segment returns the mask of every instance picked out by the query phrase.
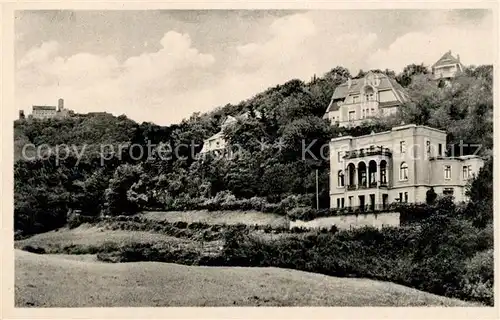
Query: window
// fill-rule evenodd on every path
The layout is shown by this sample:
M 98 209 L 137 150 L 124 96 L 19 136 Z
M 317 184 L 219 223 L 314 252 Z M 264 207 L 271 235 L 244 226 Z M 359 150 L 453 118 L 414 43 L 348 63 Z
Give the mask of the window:
M 469 178 L 468 175 L 468 166 L 463 166 L 463 179 L 466 180 Z
M 472 168 L 469 164 L 469 166 L 463 166 L 463 179 L 466 180 L 467 180 L 472 177 Z
M 404 195 L 404 202 L 407 203 L 408 203 L 408 192 L 405 192 Z
M 366 116 L 366 111 L 364 108 L 362 111 L 362 118 L 364 119 Z
M 353 103 L 357 103 L 359 100 L 359 96 L 353 96 L 352 99 Z
M 375 183 L 376 185 L 376 177 L 377 173 L 375 172 L 370 171 L 370 184 Z
M 348 118 L 349 121 L 351 121 L 355 120 L 355 111 L 349 111 Z
M 339 150 L 338 155 L 338 162 L 341 162 L 341 156 L 342 154 Z
M 406 145 L 405 141 L 400 141 L 400 153 L 405 153 L 406 151 Z
M 360 185 L 365 186 L 366 184 L 366 171 L 362 171 L 361 173 L 360 171 L 361 180 L 360 178 L 359 184 L 362 184 Z
M 449 165 L 445 165 L 444 168 L 444 178 L 448 180 L 451 179 L 451 166 Z
M 400 181 L 404 181 L 408 180 L 408 165 L 404 162 L 402 162 L 400 168 Z
M 403 201 L 403 194 L 401 191 L 399 194 L 399 199 L 398 199 L 400 203 Z
M 431 144 L 429 140 L 427 140 L 426 143 L 426 152 L 428 156 L 430 156 L 431 150 Z
M 344 208 L 345 206 L 345 199 L 343 198 L 341 198 L 341 207 Z
M 340 171 L 339 169 L 338 174 L 338 185 L 339 187 L 343 187 L 344 185 L 344 175 L 341 169 Z
M 340 208 L 340 204 L 341 206 L 340 202 L 340 198 L 337 198 L 337 208 Z
M 442 144 L 439 144 L 438 147 L 438 155 L 441 156 L 442 156 Z
M 380 168 L 380 172 L 381 184 L 387 184 L 386 170 L 385 166 Z

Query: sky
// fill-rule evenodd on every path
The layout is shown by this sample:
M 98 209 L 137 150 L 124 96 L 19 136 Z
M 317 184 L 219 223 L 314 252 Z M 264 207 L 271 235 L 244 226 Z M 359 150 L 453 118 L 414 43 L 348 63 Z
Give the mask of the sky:
M 228 103 L 239 103 L 270 87 L 294 79 L 309 81 L 314 74 L 320 76 L 339 65 L 348 68 L 354 76 L 360 70 L 388 68 L 398 72 L 410 63 L 423 63 L 430 66 L 450 49 L 466 65 L 493 64 L 495 59 L 493 11 L 468 9 L 464 10 L 321 10 L 313 11 L 219 10 L 188 11 L 184 10 L 105 11 L 17 11 L 15 15 L 15 92 L 16 108 L 31 114 L 31 105 L 56 105 L 59 98 L 64 98 L 66 107 L 79 113 L 105 111 L 118 115 L 123 114 L 138 122 L 148 121 L 161 125 L 176 123 L 196 112 L 206 112 Z

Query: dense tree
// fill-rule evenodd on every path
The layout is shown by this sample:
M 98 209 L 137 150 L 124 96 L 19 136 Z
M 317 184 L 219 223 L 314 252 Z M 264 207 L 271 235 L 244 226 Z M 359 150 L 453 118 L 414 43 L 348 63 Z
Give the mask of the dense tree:
M 140 181 L 143 170 L 141 165 L 122 164 L 116 169 L 113 176 L 109 181 L 109 187 L 105 190 L 106 208 L 106 212 L 111 215 L 130 214 L 136 213 L 139 208 L 139 204 L 135 200 L 137 196 L 129 194 L 129 190 Z
M 396 81 L 404 87 L 408 87 L 412 82 L 414 76 L 419 75 L 424 75 L 429 74 L 429 71 L 427 67 L 422 63 L 420 64 L 411 64 L 406 66 L 401 73 L 396 76 Z
M 316 193 L 315 171 L 318 170 L 320 201 L 322 207 L 329 207 L 328 185 L 329 181 L 328 143 L 331 138 L 340 135 L 358 136 L 387 130 L 401 122 L 427 125 L 448 131 L 448 143 L 457 144 L 462 142 L 482 145 L 482 154 L 490 154 L 493 146 L 493 121 L 492 66 L 469 67 L 448 86 L 440 88 L 422 65 L 410 64 L 396 77 L 407 89 L 410 100 L 401 107 L 399 114 L 353 128 L 341 128 L 331 125 L 322 117 L 336 87 L 352 76 L 346 68 L 336 67 L 320 77 L 315 77 L 308 83 L 295 79 L 268 89 L 238 104 L 227 104 L 204 114 L 197 113 L 177 124 L 169 126 L 160 126 L 150 123 L 137 124 L 123 116 L 115 117 L 109 114 L 77 115 L 64 119 L 42 121 L 34 119 L 17 120 L 14 124 L 16 158 L 15 171 L 15 228 L 36 232 L 64 225 L 68 209 L 79 209 L 87 214 L 96 215 L 104 210 L 112 214 L 132 213 L 145 207 L 166 208 L 177 199 L 202 199 L 212 197 L 222 191 L 228 191 L 239 197 L 262 196 L 271 201 L 279 201 L 290 195 L 308 195 Z M 85 149 L 81 155 L 75 154 L 61 162 L 53 157 L 31 160 L 21 157 L 21 151 L 28 143 L 36 146 L 66 144 Z M 221 130 L 221 125 L 228 115 L 238 117 L 238 122 L 225 129 L 223 134 L 233 151 L 232 160 L 211 155 L 199 156 L 204 140 Z M 478 218 L 476 223 L 488 223 L 490 211 L 478 206 L 486 203 L 471 196 L 476 206 L 468 211 L 468 216 L 479 210 L 484 218 Z M 386 70 L 375 70 L 394 77 L 394 71 Z M 37 150 L 28 148 L 29 157 Z M 245 113 L 249 114 L 246 118 L 238 116 Z M 481 179 L 488 180 L 482 172 Z M 361 70 L 358 76 L 366 74 Z

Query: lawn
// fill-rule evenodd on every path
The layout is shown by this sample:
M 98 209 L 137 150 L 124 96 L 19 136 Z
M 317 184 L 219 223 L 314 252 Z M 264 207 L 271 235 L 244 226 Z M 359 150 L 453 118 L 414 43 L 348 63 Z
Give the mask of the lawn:
M 144 212 L 143 216 L 150 219 L 167 221 L 169 222 L 184 221 L 189 223 L 194 222 L 203 222 L 209 224 L 226 224 L 230 225 L 234 224 L 257 225 L 269 225 L 273 227 L 289 227 L 289 222 L 286 217 L 275 214 L 256 211 L 219 211 L 197 210 L 191 211 L 182 211 Z
M 188 306 L 430 306 L 469 306 L 473 304 L 434 295 L 391 283 L 362 279 L 339 278 L 293 270 L 273 268 L 199 267 L 153 262 L 126 263 L 112 264 L 92 261 L 90 257 L 83 257 L 77 260 L 64 255 L 41 255 L 15 250 L 15 307 L 124 307 Z

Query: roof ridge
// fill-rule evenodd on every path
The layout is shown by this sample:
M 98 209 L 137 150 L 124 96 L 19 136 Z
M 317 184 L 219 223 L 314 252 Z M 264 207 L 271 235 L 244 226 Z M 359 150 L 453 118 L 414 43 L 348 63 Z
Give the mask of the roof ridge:
M 460 63 L 460 60 L 452 55 L 451 50 L 449 50 L 440 57 L 432 66 L 433 67 L 440 65 L 444 65 L 444 62 L 448 60 L 450 61 L 449 64 L 453 64 Z

